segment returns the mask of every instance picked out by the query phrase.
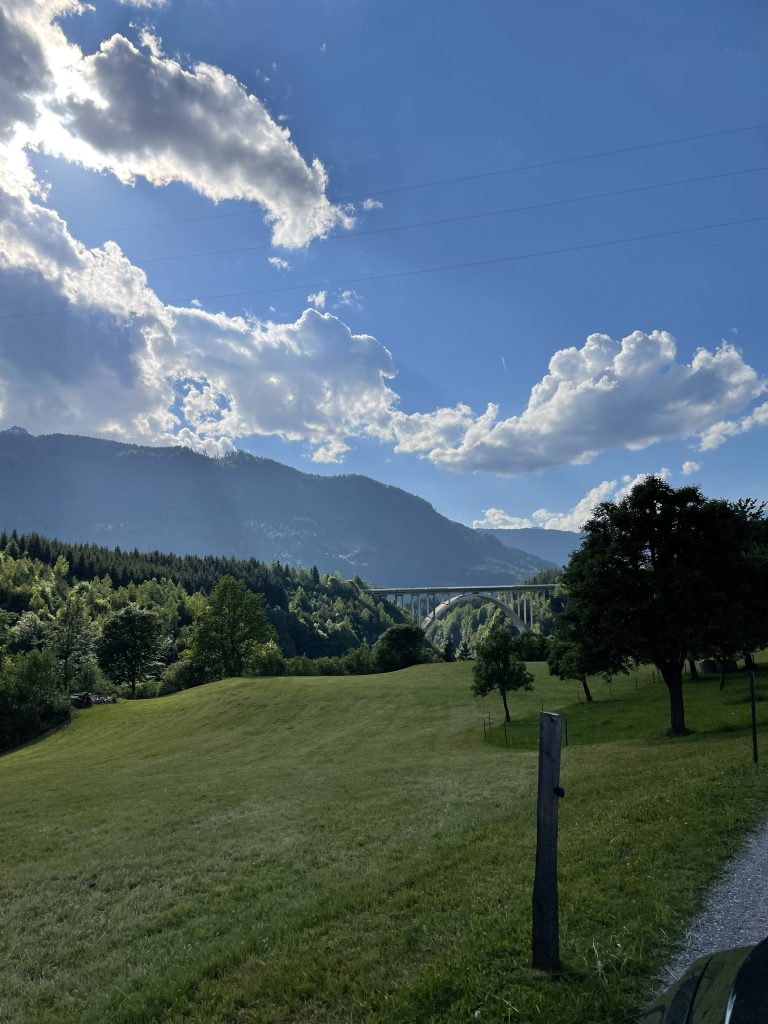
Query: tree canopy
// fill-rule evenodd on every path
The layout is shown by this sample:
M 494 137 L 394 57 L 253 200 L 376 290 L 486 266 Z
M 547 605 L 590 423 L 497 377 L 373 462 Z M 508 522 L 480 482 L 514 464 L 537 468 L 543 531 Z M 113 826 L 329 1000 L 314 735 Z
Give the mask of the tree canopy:
M 275 639 L 275 632 L 266 615 L 262 595 L 252 593 L 243 581 L 225 575 L 214 587 L 205 609 L 195 622 L 189 643 L 189 658 L 204 677 L 209 679 L 241 676 L 247 673 L 249 659 L 257 653 L 257 648 Z
M 130 605 L 106 617 L 96 646 L 98 662 L 105 674 L 117 685 L 130 684 L 132 696 L 135 696 L 137 683 L 157 673 L 163 665 L 161 657 L 163 638 L 162 620 L 156 612 Z
M 533 686 L 533 676 L 527 671 L 525 663 L 519 657 L 514 639 L 506 630 L 496 630 L 478 644 L 473 671 L 473 692 L 479 696 L 484 696 L 496 689 L 501 693 L 506 722 L 511 720 L 506 694 L 513 690 L 523 689 L 530 690 Z
M 682 682 L 684 662 L 689 654 L 718 650 L 750 649 L 768 639 L 768 588 L 766 530 L 763 507 L 751 501 L 733 502 L 706 499 L 695 485 L 675 489 L 655 476 L 637 484 L 621 502 L 600 504 L 584 527 L 585 541 L 572 556 L 563 577 L 568 602 L 558 634 L 570 644 L 577 642 L 580 650 L 568 657 L 581 673 L 626 671 L 634 662 L 655 664 L 669 690 L 671 732 L 678 735 L 686 731 Z
M 424 631 L 418 626 L 406 624 L 392 626 L 386 630 L 374 645 L 372 652 L 375 665 L 378 671 L 385 672 L 405 668 L 418 663 L 423 660 L 423 652 L 425 636 Z

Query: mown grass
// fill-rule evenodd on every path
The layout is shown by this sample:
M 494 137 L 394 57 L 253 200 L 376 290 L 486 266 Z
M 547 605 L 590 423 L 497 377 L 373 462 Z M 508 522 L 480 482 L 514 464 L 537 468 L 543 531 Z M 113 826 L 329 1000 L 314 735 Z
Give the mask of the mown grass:
M 667 740 L 667 692 L 646 673 L 607 686 L 594 681 L 595 704 L 578 703 L 576 686 L 549 679 L 544 666 L 535 666 L 536 689 L 511 697 L 516 723 L 505 748 L 498 697 L 479 701 L 470 695 L 471 664 L 457 663 L 358 678 L 228 680 L 159 700 L 93 708 L 47 739 L 0 758 L 0 902 L 0 1019 L 20 1024 L 59 1024 L 420 1022 L 493 1021 L 625 1024 L 643 1002 L 657 970 L 724 859 L 765 811 L 768 777 L 752 765 L 745 683 L 734 678 L 720 695 L 716 679 L 686 686 L 688 720 L 695 733 L 681 740 Z M 562 972 L 550 979 L 530 970 L 530 899 L 535 843 L 536 726 L 541 703 L 569 718 L 569 746 L 563 752 L 560 859 Z M 492 711 L 492 735 L 483 739 L 482 714 Z M 768 704 L 757 709 L 764 734 Z

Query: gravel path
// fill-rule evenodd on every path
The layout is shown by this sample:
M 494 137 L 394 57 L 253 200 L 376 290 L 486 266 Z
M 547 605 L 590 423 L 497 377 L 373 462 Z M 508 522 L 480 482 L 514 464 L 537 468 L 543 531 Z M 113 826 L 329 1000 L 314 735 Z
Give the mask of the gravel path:
M 712 890 L 704 907 L 694 919 L 686 935 L 684 944 L 678 955 L 666 968 L 663 987 L 680 977 L 691 963 L 701 956 L 724 949 L 755 944 L 768 936 L 768 819 L 747 840 L 741 849 L 726 865 L 724 875 Z

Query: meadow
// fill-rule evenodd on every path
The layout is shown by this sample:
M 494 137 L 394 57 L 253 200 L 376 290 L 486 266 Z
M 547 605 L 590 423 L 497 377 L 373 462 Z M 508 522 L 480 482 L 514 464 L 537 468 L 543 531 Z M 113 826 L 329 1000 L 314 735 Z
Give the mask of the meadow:
M 752 765 L 746 681 L 734 675 L 721 695 L 715 678 L 685 685 L 690 737 L 668 740 L 667 690 L 646 672 L 606 684 L 593 680 L 594 705 L 579 700 L 577 685 L 550 679 L 544 665 L 533 665 L 536 689 L 509 698 L 515 723 L 505 747 L 498 694 L 479 701 L 470 692 L 471 662 L 422 666 L 382 676 L 226 680 L 152 701 L 123 702 L 76 713 L 70 725 L 0 759 L 0 963 L 0 1020 L 21 1024 L 319 1024 L 487 1021 L 627 1024 L 641 1008 L 657 973 L 725 859 L 766 811 L 768 772 Z M 569 746 L 563 750 L 560 824 L 561 971 L 551 977 L 530 970 L 530 899 L 534 860 L 537 717 L 542 705 L 569 717 Z M 768 701 L 758 705 L 761 740 L 768 756 Z M 485 739 L 481 717 L 490 710 L 494 726 Z

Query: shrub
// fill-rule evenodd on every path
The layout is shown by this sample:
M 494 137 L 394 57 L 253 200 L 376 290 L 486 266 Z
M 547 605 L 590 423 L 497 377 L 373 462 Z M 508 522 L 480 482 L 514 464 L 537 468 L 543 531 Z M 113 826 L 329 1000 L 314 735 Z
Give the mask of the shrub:
M 373 648 L 373 659 L 376 671 L 384 672 L 402 669 L 421 662 L 424 658 L 424 644 L 425 636 L 424 632 L 420 627 L 407 624 L 391 626 L 377 641 Z
M 157 696 L 167 695 L 200 685 L 204 680 L 196 666 L 190 659 L 182 657 L 164 670 L 158 683 Z
M 286 670 L 286 659 L 275 642 L 271 640 L 261 644 L 253 644 L 248 654 L 244 668 L 246 675 L 273 676 L 283 675 Z

